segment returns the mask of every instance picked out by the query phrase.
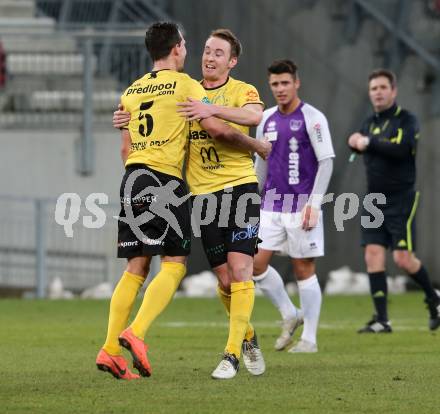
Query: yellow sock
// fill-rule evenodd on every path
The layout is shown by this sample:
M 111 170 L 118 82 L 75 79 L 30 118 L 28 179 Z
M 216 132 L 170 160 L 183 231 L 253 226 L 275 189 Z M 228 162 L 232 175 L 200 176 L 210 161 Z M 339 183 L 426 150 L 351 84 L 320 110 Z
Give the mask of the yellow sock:
M 128 272 L 124 272 L 113 293 L 110 303 L 109 319 L 108 326 L 107 337 L 103 349 L 111 355 L 121 355 L 121 348 L 118 341 L 118 337 L 122 331 L 126 328 L 129 316 L 139 290 L 144 282 L 146 278 Z
M 230 316 L 230 311 L 231 295 L 220 288 L 220 286 L 217 286 L 217 293 L 226 310 L 226 312 L 229 319 Z M 250 341 L 253 337 L 255 332 L 252 324 L 249 321 L 246 331 L 244 339 L 248 341 Z
M 185 264 L 173 262 L 163 262 L 160 271 L 155 277 L 146 290 L 143 301 L 135 318 L 130 326 L 134 334 L 139 338 L 144 339 L 145 335 L 151 324 L 166 307 L 171 300 L 186 272 Z
M 225 352 L 233 354 L 238 358 L 241 356 L 241 347 L 252 312 L 253 308 L 255 295 L 254 282 L 252 281 L 247 281 L 245 282 L 239 282 L 231 283 L 230 323 L 229 336 L 225 351 Z

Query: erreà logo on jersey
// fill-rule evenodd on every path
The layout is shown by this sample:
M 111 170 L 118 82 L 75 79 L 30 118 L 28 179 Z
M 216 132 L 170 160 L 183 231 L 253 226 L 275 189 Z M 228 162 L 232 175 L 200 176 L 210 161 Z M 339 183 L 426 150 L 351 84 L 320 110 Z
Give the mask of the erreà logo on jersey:
M 289 184 L 294 185 L 299 184 L 299 162 L 298 146 L 298 142 L 296 138 L 292 137 L 289 141 L 289 150 L 290 148 L 289 157 L 288 169 L 289 177 Z
M 321 129 L 321 125 L 318 123 L 314 125 L 313 128 L 316 134 L 317 140 L 318 142 L 322 142 L 323 140 Z
M 270 121 L 267 126 L 267 132 L 274 131 L 276 130 L 276 122 L 274 121 Z
M 159 91 L 158 95 L 165 94 L 173 94 L 176 87 L 177 81 L 172 82 L 156 84 L 149 84 L 143 87 L 134 87 L 127 89 L 126 96 L 133 94 L 153 94 L 157 91 Z

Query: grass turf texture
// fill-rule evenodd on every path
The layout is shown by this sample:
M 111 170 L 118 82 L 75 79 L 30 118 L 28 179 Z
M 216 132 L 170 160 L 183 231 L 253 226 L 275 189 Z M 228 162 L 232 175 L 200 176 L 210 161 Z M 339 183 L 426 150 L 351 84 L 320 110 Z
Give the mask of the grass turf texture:
M 253 413 L 428 413 L 439 412 L 440 399 L 438 395 L 440 333 L 432 334 L 427 329 L 427 316 L 420 293 L 392 297 L 390 309 L 395 331 L 392 335 L 359 335 L 354 332 L 368 319 L 371 307 L 369 297 L 324 297 L 319 338 L 318 354 L 298 355 L 273 351 L 273 344 L 280 331 L 274 320 L 279 319 L 278 313 L 265 298 L 257 298 L 253 318 L 266 359 L 267 371 L 262 377 L 251 377 L 242 363 L 237 377 L 228 381 L 214 381 L 209 375 L 217 365 L 227 337 L 227 328 L 224 311 L 217 299 L 176 299 L 153 325 L 147 340 L 150 346 L 149 357 L 153 367 L 153 377 L 130 382 L 118 381 L 108 374 L 98 371 L 95 366 L 95 357 L 104 340 L 107 321 L 108 301 L 40 301 L 0 300 L 0 350 L 2 357 L 0 368 L 0 413 L 13 413 Z

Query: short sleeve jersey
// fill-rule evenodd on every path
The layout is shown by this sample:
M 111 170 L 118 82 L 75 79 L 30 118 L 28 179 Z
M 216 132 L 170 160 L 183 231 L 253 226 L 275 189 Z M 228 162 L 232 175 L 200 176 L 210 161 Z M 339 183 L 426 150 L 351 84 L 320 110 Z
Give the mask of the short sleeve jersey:
M 189 134 L 190 149 L 186 172 L 186 178 L 191 192 L 196 195 L 210 193 L 222 190 L 226 187 L 230 187 L 248 183 L 258 182 L 253 167 L 252 154 L 248 151 L 225 144 L 212 138 L 201 126 L 198 122 L 191 122 Z M 210 103 L 230 107 L 242 107 L 247 104 L 263 104 L 255 87 L 251 85 L 229 77 L 226 83 L 216 88 L 210 89 L 205 89 Z M 249 135 L 249 127 L 244 126 L 224 121 L 228 124 L 244 133 Z
M 263 119 L 257 129 L 257 138 L 266 137 L 272 144 L 272 150 L 267 161 L 267 174 L 262 196 L 262 209 L 279 212 L 297 212 L 300 208 L 300 195 L 309 196 L 313 188 L 319 161 L 335 157 L 327 120 L 321 112 L 309 104 L 301 102 L 295 111 L 289 114 L 284 114 L 279 111 L 277 106 L 264 111 Z M 281 195 L 280 199 L 274 201 L 273 208 L 265 203 L 265 195 L 270 190 L 276 190 L 277 194 Z M 292 197 L 287 202 L 286 194 Z
M 121 103 L 126 111 L 131 112 L 131 119 L 128 126 L 131 139 L 131 148 L 125 166 L 138 163 L 145 164 L 151 168 L 182 179 L 182 170 L 189 129 L 189 123 L 177 113 L 177 103 L 185 101 L 189 97 L 207 102 L 206 92 L 200 84 L 186 74 L 170 70 L 161 70 L 156 72 L 152 72 L 137 80 L 125 91 L 121 98 Z

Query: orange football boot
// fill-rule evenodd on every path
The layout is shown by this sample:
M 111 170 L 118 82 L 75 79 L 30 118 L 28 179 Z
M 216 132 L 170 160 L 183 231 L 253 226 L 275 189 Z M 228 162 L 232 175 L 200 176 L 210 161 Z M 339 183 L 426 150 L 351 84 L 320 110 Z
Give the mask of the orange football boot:
M 134 335 L 131 328 L 128 328 L 123 331 L 119 337 L 119 341 L 120 345 L 126 349 L 131 353 L 133 361 L 133 367 L 137 369 L 142 377 L 147 377 L 151 376 L 152 371 L 151 366 L 148 360 L 147 356 L 148 346 L 144 342 L 144 341 Z
M 113 356 L 109 354 L 103 349 L 101 349 L 98 354 L 96 360 L 96 364 L 98 369 L 103 371 L 108 372 L 118 379 L 123 379 L 128 380 L 139 379 L 140 376 L 131 372 L 127 366 L 127 363 L 123 356 Z

